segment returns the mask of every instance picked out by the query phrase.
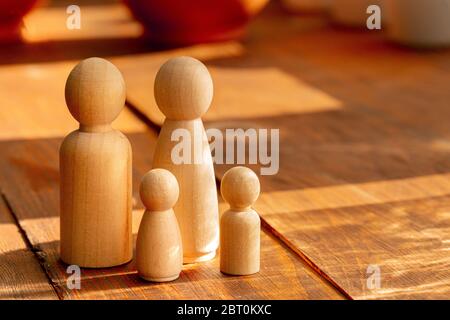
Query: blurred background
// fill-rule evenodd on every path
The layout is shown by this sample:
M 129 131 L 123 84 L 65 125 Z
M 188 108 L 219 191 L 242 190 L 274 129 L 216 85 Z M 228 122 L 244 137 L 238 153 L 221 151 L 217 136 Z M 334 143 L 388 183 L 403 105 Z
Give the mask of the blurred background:
M 38 105 L 55 97 L 63 110 L 62 90 L 69 67 L 77 61 L 92 56 L 107 57 L 119 65 L 127 81 L 129 105 L 135 106 L 154 123 L 160 124 L 162 117 L 154 102 L 152 91 L 153 77 L 158 67 L 168 57 L 181 54 L 191 55 L 205 62 L 217 80 L 215 100 L 208 119 L 237 118 L 254 115 L 252 108 L 257 108 L 259 116 L 330 110 L 340 108 L 352 101 L 369 97 L 378 107 L 391 101 L 376 102 L 392 92 L 378 92 L 374 89 L 387 89 L 390 83 L 398 84 L 407 78 L 420 76 L 416 73 L 424 59 L 444 70 L 448 67 L 448 47 L 450 43 L 450 0 L 394 0 L 390 1 L 372 0 L 200 0 L 193 1 L 119 0 L 66 1 L 62 0 L 24 0 L 12 1 L 0 0 L 0 63 L 3 67 L 23 65 L 29 72 L 18 89 L 4 74 L 2 90 L 8 88 L 2 102 L 21 99 L 17 96 L 39 91 L 32 103 Z M 45 80 L 50 91 L 43 96 L 44 83 L 32 80 Z M 60 73 L 49 78 L 51 69 L 57 69 Z M 252 107 L 242 109 L 243 103 Z M 373 11 L 373 4 L 381 10 Z M 11 130 L 17 130 L 13 122 Z
M 313 145 L 319 136 L 308 137 L 307 131 L 322 128 L 323 141 L 328 143 L 327 134 L 335 138 L 349 127 L 354 128 L 352 135 L 365 141 L 373 135 L 366 130 L 357 129 L 363 117 L 387 125 L 386 117 L 394 117 L 401 127 L 417 122 L 419 116 L 424 125 L 435 128 L 445 127 L 441 120 L 449 113 L 446 103 L 448 99 L 447 74 L 449 69 L 450 23 L 450 0 L 333 0 L 197 0 L 193 1 L 159 0 L 85 0 L 81 1 L 49 0 L 0 1 L 0 71 L 2 136 L 15 138 L 26 137 L 60 137 L 78 126 L 64 106 L 64 84 L 70 70 L 78 61 L 91 56 L 105 57 L 116 64 L 124 75 L 127 86 L 127 111 L 157 129 L 164 119 L 153 99 L 153 79 L 160 65 L 170 57 L 178 55 L 191 55 L 203 61 L 212 73 L 215 84 L 214 102 L 205 117 L 207 126 L 223 128 L 227 126 L 277 128 L 285 126 L 284 135 L 302 131 L 296 143 L 287 143 L 284 153 L 289 154 L 289 145 Z M 37 128 L 18 124 L 19 117 L 24 121 L 32 119 Z M 135 131 L 119 118 L 117 123 L 121 129 Z M 381 134 L 386 128 L 376 128 Z M 342 137 L 347 145 L 351 140 Z

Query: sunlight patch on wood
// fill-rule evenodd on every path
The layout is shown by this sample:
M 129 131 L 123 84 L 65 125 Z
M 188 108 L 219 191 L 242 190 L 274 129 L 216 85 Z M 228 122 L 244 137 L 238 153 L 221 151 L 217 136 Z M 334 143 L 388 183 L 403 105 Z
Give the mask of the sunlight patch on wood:
M 81 29 L 70 30 L 66 28 L 66 21 L 69 16 L 66 12 L 66 7 L 62 6 L 52 7 L 41 7 L 33 11 L 24 18 L 24 27 L 22 34 L 25 40 L 30 43 L 48 41 L 60 41 L 90 39 L 109 38 L 137 38 L 142 34 L 143 30 L 139 23 L 133 19 L 131 15 L 124 5 L 120 4 L 111 4 L 107 5 L 90 5 L 87 11 L 81 5 Z
M 450 194 L 450 185 L 448 182 L 450 178 L 450 174 L 444 174 L 440 175 L 432 175 L 402 179 L 333 186 L 316 188 L 300 189 L 283 191 L 267 192 L 262 194 L 256 204 L 256 209 L 260 208 L 260 212 L 264 216 L 283 213 L 330 209 L 368 205 L 381 204 L 388 202 L 392 202 L 423 199 L 434 197 L 445 196 Z
M 70 70 L 75 66 L 76 61 L 66 62 L 42 64 L 8 65 L 0 67 L 0 86 L 6 94 L 0 95 L 0 140 L 36 139 L 47 138 L 62 138 L 72 131 L 78 128 L 78 124 L 67 109 L 64 94 L 65 83 Z M 143 132 L 148 130 L 145 124 L 137 119 L 135 115 L 125 107 L 113 125 L 113 127 L 125 133 Z M 18 91 L 18 87 L 23 89 Z

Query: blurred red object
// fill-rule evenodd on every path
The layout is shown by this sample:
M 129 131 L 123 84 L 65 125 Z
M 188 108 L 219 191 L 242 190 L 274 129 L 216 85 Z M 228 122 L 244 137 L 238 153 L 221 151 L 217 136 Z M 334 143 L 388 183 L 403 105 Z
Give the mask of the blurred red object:
M 36 4 L 39 0 L 0 0 L 0 42 L 4 43 L 5 42 L 17 41 L 20 37 L 20 28 L 22 19 Z
M 245 27 L 252 17 L 262 9 L 269 0 L 193 0 L 189 1 L 169 0 L 124 0 L 137 20 L 141 22 L 145 28 L 145 33 L 151 42 L 167 45 L 186 45 L 205 42 L 220 41 L 242 37 L 245 31 Z

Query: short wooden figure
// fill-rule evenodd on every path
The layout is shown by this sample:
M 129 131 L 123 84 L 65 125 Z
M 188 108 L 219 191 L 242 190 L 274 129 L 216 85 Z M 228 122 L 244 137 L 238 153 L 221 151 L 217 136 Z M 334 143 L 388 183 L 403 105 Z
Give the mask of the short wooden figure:
M 172 172 L 178 180 L 180 191 L 180 197 L 174 208 L 179 224 L 182 236 L 185 263 L 199 262 L 209 260 L 215 256 L 219 241 L 219 226 L 218 201 L 212 157 L 208 141 L 201 117 L 208 109 L 212 100 L 213 92 L 213 83 L 207 68 L 198 60 L 188 57 L 178 57 L 169 60 L 162 66 L 156 76 L 154 87 L 156 103 L 166 117 L 160 133 L 154 155 L 153 168 L 163 168 Z
M 257 176 L 251 169 L 244 167 L 234 167 L 226 172 L 221 182 L 221 191 L 222 197 L 230 204 L 230 209 L 223 213 L 220 220 L 220 268 L 223 273 L 234 275 L 247 275 L 259 272 L 260 268 L 260 219 L 258 213 L 251 208 L 251 207 L 258 198 L 260 190 L 260 184 Z
M 160 282 L 172 281 L 178 278 L 182 268 L 183 260 L 183 251 L 180 231 L 176 217 L 172 208 L 178 200 L 179 192 L 179 187 L 176 179 L 174 175 L 165 169 L 152 169 L 143 178 L 140 187 L 140 193 L 141 199 L 146 209 L 141 222 L 138 233 L 136 247 L 136 262 L 139 275 L 144 279 L 149 281 Z
M 111 128 L 111 122 L 121 113 L 125 100 L 125 85 L 120 71 L 108 61 L 98 58 L 89 58 L 79 63 L 71 72 L 66 82 L 65 95 L 68 108 L 73 117 L 80 122 L 80 127 L 65 138 L 60 148 L 60 210 L 60 250 L 61 258 L 64 262 L 85 267 L 110 267 L 123 264 L 133 259 L 131 222 L 132 202 L 132 156 L 130 143 L 122 133 Z

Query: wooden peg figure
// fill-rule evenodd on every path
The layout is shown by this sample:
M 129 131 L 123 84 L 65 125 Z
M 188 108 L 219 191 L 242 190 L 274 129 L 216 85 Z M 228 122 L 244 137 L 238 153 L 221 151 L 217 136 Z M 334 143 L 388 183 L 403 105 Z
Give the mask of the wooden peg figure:
M 153 169 L 146 174 L 143 178 L 140 187 L 140 193 L 141 199 L 146 209 L 139 228 L 136 245 L 136 262 L 139 275 L 144 279 L 149 281 L 160 282 L 172 281 L 178 278 L 182 268 L 183 260 L 183 254 L 181 236 L 177 220 L 172 208 L 178 200 L 179 192 L 179 188 L 178 183 L 174 175 L 165 169 Z
M 159 108 L 166 117 L 159 136 L 154 155 L 153 167 L 166 169 L 173 173 L 178 181 L 180 189 L 180 197 L 174 209 L 180 228 L 182 237 L 185 263 L 201 262 L 214 258 L 219 242 L 219 226 L 218 201 L 212 157 L 208 141 L 201 117 L 208 109 L 212 100 L 213 92 L 213 85 L 211 77 L 206 67 L 198 60 L 188 57 L 177 57 L 166 62 L 157 73 L 154 86 L 155 98 Z
M 90 58 L 80 62 L 71 72 L 67 80 L 65 91 L 66 102 L 71 114 L 80 124 L 79 129 L 69 134 L 64 140 L 60 148 L 60 199 L 61 203 L 60 222 L 60 249 L 61 259 L 68 264 L 74 264 L 83 267 L 109 267 L 124 264 L 132 259 L 131 207 L 132 203 L 132 183 L 131 166 L 132 162 L 131 145 L 125 136 L 120 132 L 111 128 L 111 122 L 121 113 L 125 100 L 125 85 L 120 71 L 108 61 L 98 58 Z
M 253 171 L 245 167 L 239 166 L 231 169 L 226 172 L 221 182 L 221 191 L 222 197 L 230 204 L 230 209 L 223 213 L 220 220 L 220 268 L 223 273 L 234 275 L 247 275 L 259 272 L 260 268 L 260 219 L 258 214 L 251 207 L 258 198 L 260 190 L 260 185 L 258 177 Z

